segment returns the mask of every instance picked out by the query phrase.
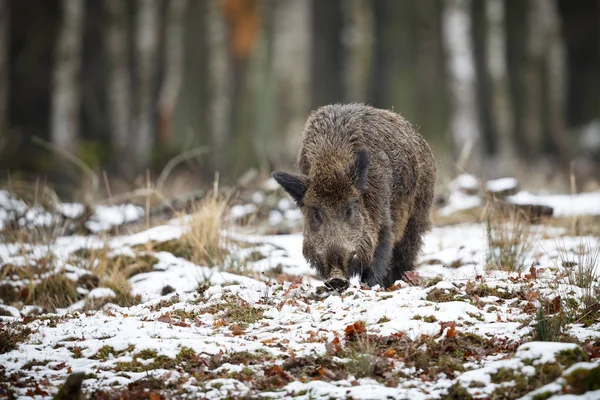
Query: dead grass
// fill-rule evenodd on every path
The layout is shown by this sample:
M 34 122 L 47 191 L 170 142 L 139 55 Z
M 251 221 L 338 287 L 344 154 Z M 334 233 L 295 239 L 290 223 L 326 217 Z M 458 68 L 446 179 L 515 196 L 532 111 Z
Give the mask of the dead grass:
M 488 252 L 486 256 L 486 268 L 493 270 L 502 270 L 512 272 L 522 270 L 525 264 L 527 258 L 531 251 L 535 239 L 532 233 L 528 216 L 521 210 L 514 208 L 507 209 L 500 206 L 494 200 L 490 200 L 486 206 L 485 212 L 486 230 L 488 242 Z
M 188 225 L 189 229 L 180 239 L 181 246 L 188 249 L 188 259 L 196 264 L 201 265 L 205 264 L 212 265 L 216 265 L 224 260 L 228 252 L 227 240 L 222 233 L 227 226 L 228 208 L 228 203 L 227 199 L 219 195 L 216 185 L 213 194 L 205 198 L 194 207 L 191 214 L 186 218 L 189 218 Z
M 57 273 L 43 279 L 36 285 L 30 293 L 26 301 L 29 304 L 38 305 L 49 312 L 53 312 L 58 308 L 64 308 L 69 306 L 79 300 L 80 296 L 76 289 L 75 282 L 62 273 Z
M 16 323 L 8 323 L 0 322 L 0 354 L 4 354 L 13 350 L 17 348 L 19 343 L 24 342 L 29 336 L 33 332 L 30 328 L 22 326 Z
M 579 246 L 574 249 L 566 249 L 564 243 L 557 246 L 558 252 L 558 257 L 565 272 L 564 281 L 570 285 L 578 288 L 578 293 L 574 295 L 573 291 L 562 294 L 563 301 L 562 306 L 566 311 L 566 315 L 565 319 L 569 322 L 582 323 L 587 326 L 591 325 L 600 319 L 600 242 L 592 244 L 589 238 L 583 239 Z

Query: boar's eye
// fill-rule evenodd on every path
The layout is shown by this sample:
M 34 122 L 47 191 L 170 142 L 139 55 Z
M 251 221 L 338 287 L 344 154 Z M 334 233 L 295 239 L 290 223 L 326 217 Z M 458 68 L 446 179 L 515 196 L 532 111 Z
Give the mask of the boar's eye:
M 309 212 L 311 217 L 313 221 L 319 224 L 322 223 L 323 220 L 323 216 L 321 210 L 317 209 L 318 208 L 311 207 Z

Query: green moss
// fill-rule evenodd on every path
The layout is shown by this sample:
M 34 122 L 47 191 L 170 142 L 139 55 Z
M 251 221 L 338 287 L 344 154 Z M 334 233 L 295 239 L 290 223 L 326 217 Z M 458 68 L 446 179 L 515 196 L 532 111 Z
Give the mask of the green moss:
M 561 364 L 565 369 L 570 367 L 572 365 L 579 362 L 588 361 L 589 359 L 588 355 L 579 347 L 575 347 L 572 349 L 562 350 L 555 355 L 557 362 Z
M 455 289 L 449 289 L 433 288 L 427 293 L 426 300 L 434 302 L 447 302 L 454 301 L 456 296 L 459 292 Z
M 468 392 L 469 391 L 457 382 L 450 387 L 447 394 L 442 397 L 446 400 L 468 400 L 472 399 L 472 395 Z
M 180 309 L 171 312 L 171 315 L 175 316 L 181 319 L 181 320 L 190 319 L 194 320 L 197 316 L 197 313 L 194 311 L 187 311 Z
M 239 324 L 241 328 L 245 328 L 249 324 L 254 323 L 263 318 L 264 311 L 251 305 L 245 301 L 236 297 L 231 297 L 226 299 L 227 301 L 203 309 L 198 312 L 202 314 L 208 313 L 213 314 L 218 314 L 219 317 L 226 320 L 227 322 Z
M 491 381 L 496 384 L 507 382 L 511 381 L 515 379 L 515 371 L 511 369 L 505 368 L 499 368 L 495 373 L 491 374 L 490 375 Z
M 390 321 L 390 319 L 388 317 L 384 316 L 380 318 L 377 322 L 379 324 L 385 323 Z
M 555 393 L 548 391 L 544 391 L 546 392 L 539 393 L 532 396 L 532 400 L 545 400 L 553 396 Z
M 429 316 L 425 316 L 423 319 L 424 322 L 431 323 L 437 322 L 437 318 L 435 316 L 431 315 Z
M 91 359 L 100 360 L 104 360 L 109 358 L 111 353 L 112 355 L 117 354 L 112 346 L 104 345 L 106 346 L 101 347 L 96 354 L 91 357 Z
M 434 286 L 443 280 L 443 278 L 438 276 L 439 277 L 434 277 L 429 279 L 424 282 L 424 286 L 427 288 Z
M 565 378 L 570 387 L 572 392 L 576 394 L 582 394 L 589 391 L 600 390 L 600 366 L 590 369 L 577 368 L 573 371 L 567 376 Z
M 51 362 L 50 360 L 30 360 L 21 367 L 24 370 L 30 370 L 34 368 L 35 367 L 41 366 L 45 366 Z

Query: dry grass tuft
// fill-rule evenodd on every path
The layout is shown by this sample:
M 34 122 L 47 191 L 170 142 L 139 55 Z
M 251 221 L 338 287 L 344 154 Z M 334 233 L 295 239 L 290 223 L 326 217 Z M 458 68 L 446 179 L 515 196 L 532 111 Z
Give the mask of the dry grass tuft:
M 189 230 L 181 237 L 180 242 L 181 246 L 186 249 L 187 259 L 199 265 L 207 264 L 213 266 L 223 261 L 229 252 L 227 239 L 223 234 L 223 230 L 228 226 L 228 203 L 227 198 L 219 195 L 218 191 L 215 186 L 213 194 L 200 201 L 193 209 L 188 221 Z
M 535 239 L 532 233 L 530 221 L 526 213 L 516 208 L 511 208 L 507 209 L 500 206 L 495 201 L 491 200 L 486 206 L 485 212 L 486 228 L 489 249 L 486 259 L 486 265 L 488 269 L 501 270 L 512 272 L 519 271 L 523 268 L 527 258 L 531 251 Z
M 57 273 L 43 279 L 36 285 L 30 293 L 27 299 L 27 303 L 38 305 L 50 312 L 54 312 L 58 308 L 64 308 L 69 306 L 79 300 L 80 296 L 76 288 L 75 282 L 67 277 L 62 273 Z

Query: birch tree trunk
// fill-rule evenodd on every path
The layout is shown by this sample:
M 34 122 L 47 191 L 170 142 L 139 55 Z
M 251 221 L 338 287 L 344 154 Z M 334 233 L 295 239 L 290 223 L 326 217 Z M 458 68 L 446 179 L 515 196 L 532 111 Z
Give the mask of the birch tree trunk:
M 547 29 L 546 38 L 548 47 L 544 59 L 546 67 L 546 71 L 548 94 L 548 105 L 549 133 L 557 152 L 560 164 L 564 171 L 568 171 L 570 162 L 571 154 L 569 142 L 567 137 L 566 124 L 565 120 L 566 116 L 566 65 L 565 46 L 561 30 L 561 24 L 558 9 L 557 1 L 553 0 L 548 0 L 543 3 Z
M 523 77 L 524 91 L 524 99 L 523 106 L 524 110 L 523 117 L 524 136 L 527 147 L 530 162 L 538 161 L 540 156 L 542 141 L 542 63 L 546 30 L 545 24 L 546 20 L 544 16 L 544 5 L 548 0 L 530 0 L 528 9 L 526 33 L 525 60 Z
M 8 71 L 9 26 L 9 17 L 8 0 L 0 0 L 0 152 L 2 149 L 4 144 L 6 133 L 8 129 L 8 111 L 7 107 L 9 86 L 8 88 Z
M 154 126 L 153 122 L 155 106 L 154 95 L 156 80 L 158 41 L 158 10 L 159 2 L 152 0 L 139 0 L 137 6 L 135 47 L 137 75 L 137 110 L 135 124 L 135 137 L 134 148 L 135 159 L 138 171 L 148 166 L 150 162 L 152 148 L 154 141 Z
M 506 42 L 506 33 L 504 0 L 486 0 L 485 5 L 485 11 L 487 22 L 487 35 L 486 39 L 487 55 L 486 65 L 490 80 L 492 123 L 498 140 L 500 164 L 501 169 L 513 168 L 517 157 L 515 145 L 514 128 L 515 120 L 511 101 L 507 67 L 508 69 Z
M 268 154 L 272 155 L 277 154 L 280 158 L 272 160 L 278 164 L 294 159 L 300 144 L 299 140 L 310 105 L 310 76 L 311 62 L 310 55 L 311 31 L 310 27 L 311 5 L 310 0 L 278 0 L 275 4 L 273 19 L 274 23 L 274 45 L 273 58 L 276 87 L 276 134 L 269 150 Z
M 129 69 L 128 30 L 126 3 L 121 0 L 106 0 L 104 3 L 107 16 L 107 25 L 105 29 L 105 48 L 107 64 L 108 105 L 109 121 L 111 141 L 116 151 L 119 172 L 126 174 L 131 171 L 133 166 L 131 156 L 128 156 L 130 143 L 132 145 L 130 137 L 132 132 L 131 115 L 132 111 L 131 102 L 131 81 Z
M 79 133 L 80 89 L 81 50 L 82 44 L 84 9 L 84 0 L 61 0 L 62 16 L 55 51 L 52 82 L 51 129 L 51 141 L 58 147 L 71 153 L 76 153 Z
M 215 170 L 221 173 L 226 173 L 229 162 L 228 152 L 226 146 L 230 142 L 232 125 L 231 121 L 233 81 L 231 69 L 232 65 L 229 53 L 225 18 L 219 1 L 207 1 L 208 9 L 206 13 L 208 58 L 208 89 L 209 96 L 208 119 L 213 149 L 213 163 Z
M 471 35 L 471 20 L 470 16 L 471 0 L 443 0 L 442 27 L 444 46 L 446 51 L 449 85 L 449 90 L 452 110 L 451 115 L 451 131 L 453 139 L 455 152 L 459 168 L 466 166 L 475 169 L 481 165 L 482 155 L 482 150 L 480 126 L 478 118 L 476 93 L 475 89 L 476 81 L 476 74 Z
M 366 101 L 371 69 L 373 54 L 374 18 L 372 0 L 347 0 L 342 3 L 342 9 L 344 20 L 344 24 L 342 40 L 345 49 L 344 74 L 344 96 L 347 101 L 356 102 Z
M 162 145 L 172 145 L 173 123 L 173 115 L 176 107 L 182 81 L 184 60 L 184 45 L 183 41 L 184 37 L 184 18 L 187 5 L 187 0 L 171 0 L 168 4 L 165 33 L 165 48 L 164 59 L 165 73 L 164 80 L 159 94 L 158 117 L 159 122 L 158 127 L 158 138 Z

